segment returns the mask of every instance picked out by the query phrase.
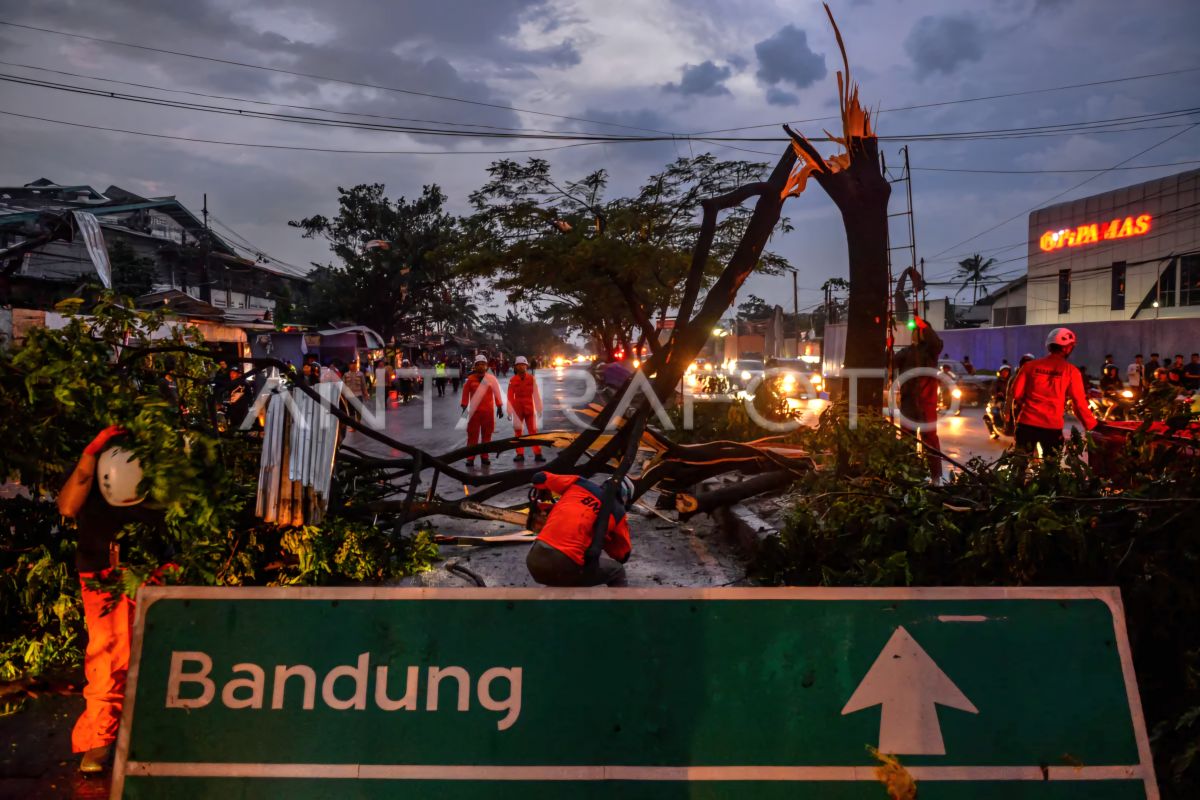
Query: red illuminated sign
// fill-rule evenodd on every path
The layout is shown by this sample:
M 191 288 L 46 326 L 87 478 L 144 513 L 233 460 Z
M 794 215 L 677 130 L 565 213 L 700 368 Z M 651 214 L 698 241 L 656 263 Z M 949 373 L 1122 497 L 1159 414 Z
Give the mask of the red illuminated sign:
M 1040 249 L 1047 252 L 1066 247 L 1076 247 L 1103 241 L 1134 237 L 1146 234 L 1151 228 L 1151 215 L 1143 214 L 1135 217 L 1131 216 L 1116 219 L 1103 223 L 1086 224 L 1073 228 L 1045 232 L 1039 239 Z

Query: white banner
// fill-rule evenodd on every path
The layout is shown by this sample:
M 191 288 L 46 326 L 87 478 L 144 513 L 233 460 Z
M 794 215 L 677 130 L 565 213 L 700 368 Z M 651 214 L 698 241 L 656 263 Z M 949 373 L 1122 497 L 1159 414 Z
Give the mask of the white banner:
M 97 219 L 93 214 L 84 211 L 74 210 L 73 215 L 77 229 L 82 236 L 89 255 L 104 285 L 107 289 L 112 289 L 111 267 L 101 229 Z

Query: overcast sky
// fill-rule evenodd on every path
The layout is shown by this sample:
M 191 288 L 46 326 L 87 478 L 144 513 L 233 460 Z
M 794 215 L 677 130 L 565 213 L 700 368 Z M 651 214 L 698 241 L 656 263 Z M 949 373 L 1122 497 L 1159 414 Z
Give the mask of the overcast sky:
M 634 128 L 683 133 L 812 118 L 836 113 L 838 51 L 820 3 L 791 0 L 341 0 L 334 2 L 204 0 L 164 3 L 141 0 L 0 0 L 0 20 L 317 75 L 496 104 L 490 108 L 150 52 L 0 25 L 0 73 L 227 106 L 239 103 L 126 87 L 31 70 L 31 66 L 190 91 L 388 116 L 530 129 L 638 133 Z M 423 184 L 440 183 L 459 212 L 495 156 L 470 152 L 552 147 L 555 142 L 414 138 L 405 134 L 322 129 L 89 97 L 0 82 L 0 111 L 101 126 L 196 138 L 343 149 L 437 151 L 419 155 L 329 154 L 203 144 L 99 131 L 0 115 L 0 185 L 20 184 L 41 177 L 104 188 L 113 183 L 143 195 L 175 195 L 198 212 L 205 191 L 212 214 L 271 255 L 296 264 L 328 260 L 323 244 L 304 240 L 286 221 L 335 209 L 337 186 L 383 181 L 391 196 L 418 194 Z M 1193 0 L 1016 0 L 921 2 L 842 0 L 832 2 L 865 103 L 882 109 L 1199 67 L 1200 4 Z M 955 260 L 976 251 L 996 256 L 1011 277 L 1024 270 L 1025 212 L 1088 178 L 1089 174 L 980 174 L 914 171 L 918 250 L 932 278 L 951 271 Z M 1106 119 L 1196 107 L 1198 72 L 1073 90 L 880 114 L 876 128 L 883 135 L 993 129 Z M 1199 115 L 1158 122 L 1146 131 L 988 141 L 912 143 L 913 167 L 1035 170 L 1108 168 L 1173 134 L 1183 134 L 1128 163 L 1159 164 L 1200 158 L 1200 130 L 1177 127 Z M 846 275 L 844 236 L 833 204 L 814 184 L 784 209 L 797 228 L 771 245 L 800 269 L 801 308 L 816 304 L 825 278 Z M 566 178 L 604 166 L 612 176 L 611 194 L 627 191 L 674 157 L 710 150 L 723 157 L 775 160 L 695 141 L 653 144 L 601 144 L 539 152 Z M 1188 169 L 1173 167 L 1107 173 L 1059 198 L 1067 199 Z M 754 277 L 745 289 L 791 308 L 791 279 Z M 737 146 L 778 153 L 785 145 L 759 142 Z M 963 245 L 958 243 L 1015 215 L 1017 219 Z M 833 120 L 800 124 L 812 136 Z M 898 162 L 898 142 L 884 144 L 890 162 Z M 771 125 L 745 134 L 772 135 L 781 129 Z

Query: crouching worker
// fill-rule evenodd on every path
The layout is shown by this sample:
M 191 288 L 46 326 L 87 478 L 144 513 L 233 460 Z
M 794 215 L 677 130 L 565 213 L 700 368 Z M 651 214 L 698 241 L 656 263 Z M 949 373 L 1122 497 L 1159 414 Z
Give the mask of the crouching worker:
M 83 754 L 78 770 L 85 773 L 103 772 L 112 756 L 122 711 L 130 653 L 134 603 L 123 593 L 114 601 L 108 591 L 88 586 L 89 582 L 105 581 L 115 574 L 119 560 L 117 534 L 129 523 L 142 523 L 161 529 L 164 523 L 163 513 L 146 508 L 138 491 L 143 475 L 139 460 L 116 444 L 126 432 L 118 426 L 107 427 L 88 445 L 58 497 L 59 512 L 76 520 L 78 537 L 76 564 L 79 573 L 87 639 L 84 667 L 86 683 L 83 690 L 85 709 L 72 730 L 72 751 Z
M 602 502 L 604 487 L 577 476 L 538 472 L 531 481 L 536 490 L 548 490 L 562 497 L 552 508 L 527 557 L 527 566 L 531 575 L 538 583 L 549 586 L 576 587 L 602 585 L 627 586 L 624 565 L 631 553 L 631 543 L 625 510 L 632 497 L 632 487 L 627 478 L 620 488 L 618 504 L 608 521 L 602 549 L 614 560 L 601 557 L 587 564 L 587 555 Z

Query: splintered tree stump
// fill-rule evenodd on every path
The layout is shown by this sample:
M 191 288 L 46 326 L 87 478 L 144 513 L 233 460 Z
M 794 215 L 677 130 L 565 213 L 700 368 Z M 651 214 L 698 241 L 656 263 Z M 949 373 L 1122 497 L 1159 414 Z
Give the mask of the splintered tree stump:
M 693 495 L 685 493 L 677 493 L 675 500 L 675 507 L 682 519 L 684 515 L 691 516 L 697 512 L 699 505 L 697 498 Z

